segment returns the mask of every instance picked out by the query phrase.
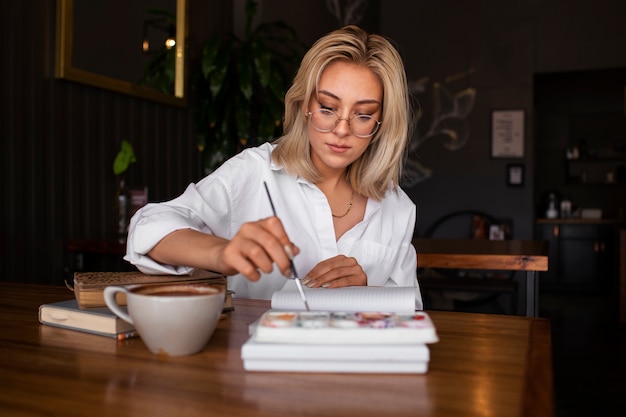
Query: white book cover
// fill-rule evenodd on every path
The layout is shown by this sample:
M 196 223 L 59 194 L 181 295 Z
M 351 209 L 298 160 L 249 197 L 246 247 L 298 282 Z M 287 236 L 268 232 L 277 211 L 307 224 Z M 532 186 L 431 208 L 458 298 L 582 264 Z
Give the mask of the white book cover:
M 125 338 L 135 336 L 134 326 L 118 317 L 107 308 L 95 308 L 83 309 L 79 308 L 76 298 L 70 300 L 44 304 L 39 307 L 38 318 L 42 324 L 117 338 Z
M 330 345 L 260 343 L 252 337 L 242 345 L 241 356 L 243 360 L 259 360 L 331 362 L 369 362 L 373 361 L 390 362 L 428 362 L 430 358 L 430 352 L 428 346 L 421 344 L 390 345 L 352 344 Z
M 422 374 L 428 372 L 428 362 L 393 362 L 353 361 L 349 362 L 333 361 L 302 361 L 296 360 L 250 359 L 243 362 L 244 369 L 248 371 L 296 372 L 315 372 L 319 373 L 323 372 L 334 373 L 377 373 L 410 374 Z
M 413 313 L 416 309 L 416 287 L 378 287 L 360 286 L 358 287 L 346 287 L 333 289 L 321 288 L 305 288 L 304 290 L 310 309 L 314 311 L 346 311 L 350 312 L 367 311 L 379 311 L 403 313 Z M 270 308 L 280 310 L 304 310 L 305 306 L 293 280 L 289 280 L 283 288 L 272 295 Z

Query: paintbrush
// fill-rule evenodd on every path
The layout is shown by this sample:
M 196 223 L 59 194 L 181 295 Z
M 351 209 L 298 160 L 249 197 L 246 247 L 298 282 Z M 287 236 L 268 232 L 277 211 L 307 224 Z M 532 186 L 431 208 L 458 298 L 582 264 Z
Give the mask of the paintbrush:
M 296 285 L 307 311 L 311 311 L 310 310 L 303 288 L 299 275 L 297 274 L 293 260 L 294 255 L 292 250 L 289 245 L 285 245 L 284 249 L 289 258 L 290 266 Z M 264 181 L 265 188 L 272 210 L 274 216 L 277 217 L 276 210 L 272 199 L 266 182 Z

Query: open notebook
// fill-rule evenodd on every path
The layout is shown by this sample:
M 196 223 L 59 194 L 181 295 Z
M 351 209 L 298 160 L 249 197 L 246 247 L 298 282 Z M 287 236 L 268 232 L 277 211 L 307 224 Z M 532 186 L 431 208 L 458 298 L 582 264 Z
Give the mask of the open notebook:
M 335 289 L 317 288 L 311 289 L 305 288 L 305 294 L 311 310 L 318 311 L 340 311 L 349 312 L 372 311 L 380 311 L 400 313 L 413 313 L 416 309 L 416 295 L 417 289 L 413 287 L 345 287 Z M 271 309 L 276 310 L 304 310 L 305 307 L 294 282 L 289 280 L 282 290 L 274 293 L 271 300 Z

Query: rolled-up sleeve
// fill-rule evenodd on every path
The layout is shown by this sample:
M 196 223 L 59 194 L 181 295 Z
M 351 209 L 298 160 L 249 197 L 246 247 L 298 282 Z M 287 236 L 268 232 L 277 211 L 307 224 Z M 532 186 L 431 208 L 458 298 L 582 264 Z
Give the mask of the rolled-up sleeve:
M 156 204 L 149 204 L 140 209 L 132 218 L 130 223 L 125 260 L 136 266 L 142 272 L 152 274 L 175 274 L 180 275 L 192 273 L 194 269 L 186 266 L 177 266 L 158 263 L 146 254 L 163 238 L 176 230 L 189 229 L 211 234 L 216 234 L 212 224 L 224 225 L 223 219 L 229 211 L 229 204 L 226 191 L 217 184 L 201 184 L 190 184 L 183 194 L 177 198 L 167 202 Z M 206 204 L 205 199 L 198 191 L 198 187 L 203 187 L 203 193 L 208 192 L 209 197 L 214 203 L 210 206 Z

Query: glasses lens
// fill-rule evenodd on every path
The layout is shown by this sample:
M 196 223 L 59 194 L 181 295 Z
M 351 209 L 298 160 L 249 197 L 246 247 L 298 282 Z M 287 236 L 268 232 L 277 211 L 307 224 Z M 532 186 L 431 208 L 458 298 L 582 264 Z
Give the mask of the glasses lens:
M 370 115 L 357 115 L 348 121 L 351 130 L 354 135 L 359 137 L 366 138 L 374 135 L 378 130 L 380 123 Z M 318 109 L 311 112 L 310 113 L 311 122 L 316 129 L 321 132 L 330 132 L 335 128 L 341 119 L 332 111 L 327 109 Z
M 318 109 L 310 113 L 311 121 L 314 127 L 318 130 L 322 132 L 329 132 L 334 129 L 338 122 L 338 118 L 336 114 L 329 110 L 325 109 Z
M 367 137 L 373 135 L 376 131 L 378 124 L 376 120 L 372 117 L 368 115 L 358 115 L 350 120 L 350 126 L 354 135 L 361 137 Z

